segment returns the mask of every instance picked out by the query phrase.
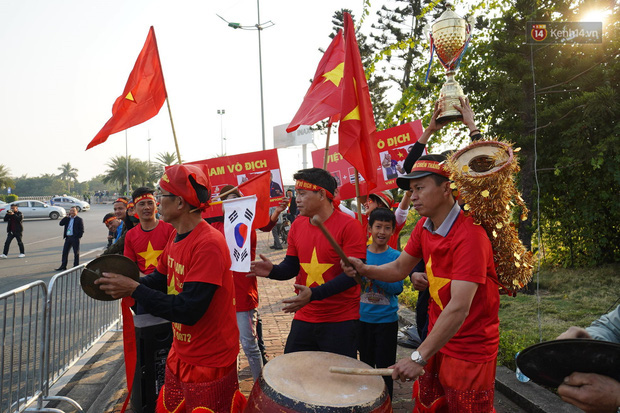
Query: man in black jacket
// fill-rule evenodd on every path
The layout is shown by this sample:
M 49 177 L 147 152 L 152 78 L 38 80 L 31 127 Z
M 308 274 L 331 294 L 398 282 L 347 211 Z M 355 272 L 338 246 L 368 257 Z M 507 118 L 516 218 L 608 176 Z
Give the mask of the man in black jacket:
M 1 260 L 7 258 L 10 244 L 14 238 L 16 239 L 20 250 L 19 258 L 25 258 L 24 247 L 22 242 L 23 224 L 22 226 L 23 217 L 22 213 L 18 210 L 18 205 L 12 204 L 10 210 L 5 214 L 4 220 L 7 224 L 7 236 L 3 252 L 0 256 Z
M 72 248 L 74 253 L 74 260 L 73 265 L 74 267 L 79 265 L 79 260 L 80 240 L 84 232 L 84 226 L 82 218 L 78 216 L 78 212 L 76 207 L 71 207 L 68 216 L 64 217 L 59 223 L 59 225 L 64 227 L 63 232 L 64 244 L 62 254 L 61 266 L 54 270 L 59 271 L 67 270 L 68 254 L 70 249 Z

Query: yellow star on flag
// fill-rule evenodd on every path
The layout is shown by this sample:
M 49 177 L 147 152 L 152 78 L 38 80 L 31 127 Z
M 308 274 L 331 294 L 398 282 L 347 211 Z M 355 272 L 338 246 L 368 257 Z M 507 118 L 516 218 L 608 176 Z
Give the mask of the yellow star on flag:
M 147 251 L 136 253 L 145 260 L 145 269 L 152 265 L 152 266 L 157 266 L 157 261 L 159 256 L 164 250 L 154 250 L 154 249 L 150 241 L 148 241 Z
M 450 279 L 439 277 L 435 277 L 433 273 L 432 266 L 432 257 L 429 256 L 429 259 L 426 265 L 426 271 L 429 284 L 429 292 L 431 296 L 435 302 L 443 311 L 444 307 L 439 296 L 439 290 L 446 285 L 450 283 Z
M 359 108 L 359 98 L 357 95 L 357 91 L 356 82 L 354 78 L 353 80 L 354 86 L 354 90 L 356 95 L 356 99 L 358 103 L 358 105 L 341 120 L 341 122 L 351 120 L 361 120 L 360 115 Z
M 126 95 L 125 99 L 129 100 L 133 102 L 135 102 L 135 100 L 131 92 L 131 91 Z
M 340 64 L 330 71 L 323 74 L 324 75 L 321 76 L 325 78 L 324 82 L 331 81 L 338 88 L 339 84 L 343 77 L 344 62 L 340 63 Z
M 307 274 L 306 286 L 310 287 L 315 281 L 319 286 L 325 283 L 323 276 L 324 272 L 325 272 L 335 264 L 325 264 L 319 263 L 317 258 L 316 247 L 315 247 L 312 254 L 311 263 L 300 263 L 301 266 Z
M 174 274 L 172 274 L 171 277 L 171 279 L 168 285 L 167 292 L 168 295 L 177 295 L 181 292 L 178 290 L 177 291 L 176 282 L 176 278 Z

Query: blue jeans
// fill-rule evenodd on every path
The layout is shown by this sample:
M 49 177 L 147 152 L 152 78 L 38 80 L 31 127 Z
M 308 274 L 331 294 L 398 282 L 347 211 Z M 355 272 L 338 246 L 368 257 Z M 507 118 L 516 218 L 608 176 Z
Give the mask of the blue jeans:
M 258 313 L 257 309 L 253 309 L 249 311 L 237 312 L 236 314 L 240 338 L 242 347 L 248 361 L 249 365 L 254 381 L 256 381 L 260 375 L 263 365 L 262 356 L 258 344 L 256 328 Z

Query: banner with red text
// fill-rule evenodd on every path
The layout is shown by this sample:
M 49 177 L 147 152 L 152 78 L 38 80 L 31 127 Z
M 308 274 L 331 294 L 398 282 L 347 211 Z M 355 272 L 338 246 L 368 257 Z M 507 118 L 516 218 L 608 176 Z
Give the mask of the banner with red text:
M 219 200 L 220 189 L 226 185 L 232 185 L 236 186 L 260 174 L 265 171 L 271 171 L 270 198 L 270 206 L 274 206 L 278 205 L 284 195 L 284 193 L 277 149 L 268 150 L 214 158 L 186 163 L 191 164 L 207 164 L 209 168 L 209 177 L 212 188 L 212 194 L 211 203 Z M 210 216 L 221 215 L 221 208 L 212 208 L 207 209 L 206 213 Z
M 374 192 L 396 188 L 396 178 L 405 174 L 403 167 L 404 160 L 414 144 L 424 131 L 420 120 L 415 121 L 381 131 L 376 132 L 377 151 L 380 158 L 381 168 L 377 169 L 377 187 L 371 191 Z M 338 198 L 343 199 L 355 198 L 355 174 L 353 166 L 344 159 L 338 150 L 338 145 L 331 145 L 329 151 L 327 169 L 336 179 L 338 186 Z M 322 168 L 325 154 L 325 150 L 321 149 L 312 152 L 313 167 Z M 360 195 L 367 195 L 366 183 L 360 174 Z

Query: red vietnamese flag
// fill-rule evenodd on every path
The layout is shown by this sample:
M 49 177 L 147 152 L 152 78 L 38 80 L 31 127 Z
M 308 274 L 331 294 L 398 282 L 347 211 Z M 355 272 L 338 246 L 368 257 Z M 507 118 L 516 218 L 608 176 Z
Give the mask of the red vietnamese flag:
M 368 190 L 376 187 L 377 171 L 380 165 L 375 136 L 376 129 L 369 90 L 356 39 L 353 22 L 349 13 L 344 13 L 345 61 L 342 96 L 341 117 L 339 128 L 339 149 L 341 154 L 364 178 L 368 184 Z
M 398 162 L 403 161 L 405 160 L 408 154 L 408 152 L 406 148 L 401 147 L 399 148 L 389 149 L 388 152 L 393 160 Z
M 270 171 L 266 171 L 258 175 L 239 185 L 238 188 L 243 196 L 256 195 L 257 197 L 255 213 L 255 218 L 252 225 L 252 229 L 262 228 L 268 224 L 270 219 L 269 209 L 270 195 L 270 186 L 271 180 Z
M 343 74 L 344 62 L 344 43 L 341 29 L 334 38 L 319 63 L 312 83 L 306 94 L 302 103 L 296 114 L 285 131 L 291 133 L 301 125 L 312 125 L 325 118 L 332 117 L 331 122 L 338 121 L 338 116 L 340 112 L 341 96 L 341 82 Z
M 87 146 L 86 150 L 106 141 L 109 135 L 119 132 L 144 122 L 153 117 L 159 112 L 167 96 L 153 27 L 151 26 L 144 46 L 140 53 L 128 80 L 122 95 L 117 98 L 112 109 L 112 116 L 91 142 Z

